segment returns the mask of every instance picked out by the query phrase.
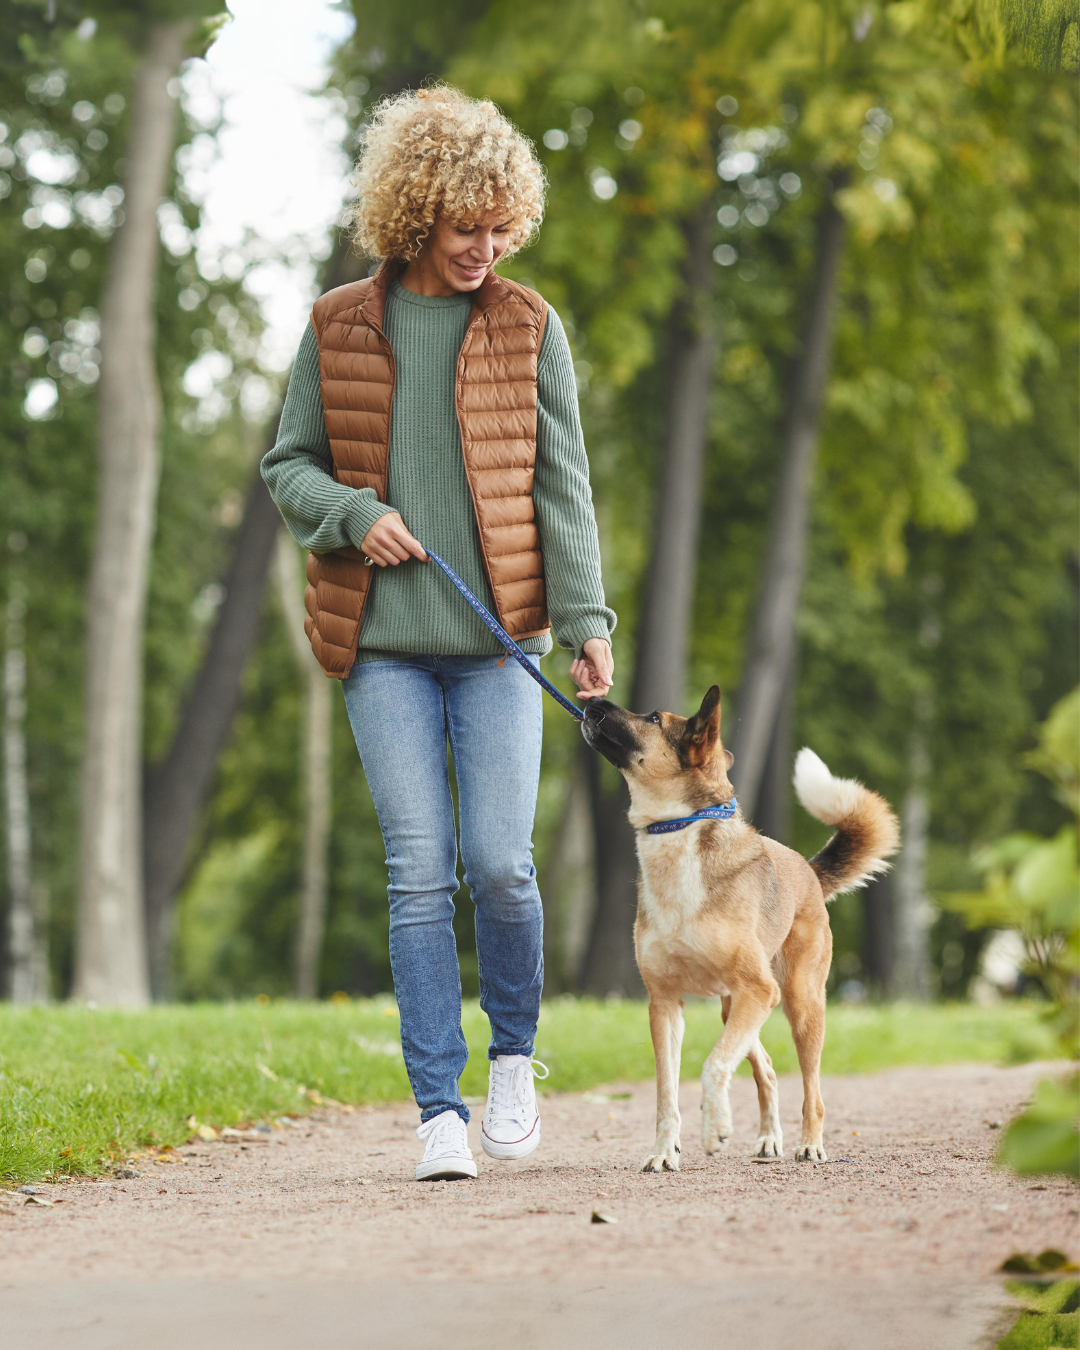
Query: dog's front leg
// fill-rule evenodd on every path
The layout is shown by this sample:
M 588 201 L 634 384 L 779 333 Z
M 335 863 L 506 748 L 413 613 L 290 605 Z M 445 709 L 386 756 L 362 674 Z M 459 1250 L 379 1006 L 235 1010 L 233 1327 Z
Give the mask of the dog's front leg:
M 681 999 L 651 996 L 649 1005 L 650 1027 L 654 1050 L 657 1087 L 657 1123 L 654 1150 L 645 1161 L 641 1170 L 651 1172 L 679 1170 L 681 1120 L 678 1103 L 678 1092 L 684 1024 Z

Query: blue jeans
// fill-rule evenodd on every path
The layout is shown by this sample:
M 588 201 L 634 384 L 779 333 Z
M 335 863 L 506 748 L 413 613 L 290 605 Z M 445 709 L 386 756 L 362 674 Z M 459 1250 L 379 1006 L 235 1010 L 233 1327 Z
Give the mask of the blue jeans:
M 402 1050 L 412 1089 L 425 1121 L 449 1108 L 470 1119 L 457 1085 L 469 1055 L 461 1027 L 461 985 L 453 927 L 458 843 L 448 774 L 447 737 L 450 743 L 458 791 L 461 853 L 474 906 L 481 1004 L 491 1024 L 489 1059 L 501 1054 L 532 1054 L 543 981 L 542 910 L 532 858 L 532 835 L 542 744 L 542 689 L 510 658 L 500 668 L 498 658 L 423 655 L 355 664 L 343 687 L 349 718 L 380 823 L 389 866 L 390 958 L 401 1023 Z

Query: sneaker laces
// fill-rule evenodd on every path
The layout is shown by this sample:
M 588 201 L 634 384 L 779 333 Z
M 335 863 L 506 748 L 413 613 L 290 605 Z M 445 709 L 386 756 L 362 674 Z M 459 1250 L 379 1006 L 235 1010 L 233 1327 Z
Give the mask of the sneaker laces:
M 546 1079 L 549 1075 L 548 1067 L 535 1058 L 522 1059 L 510 1067 L 501 1066 L 496 1059 L 491 1062 L 491 1091 L 487 1114 L 489 1120 L 514 1119 L 524 1122 L 530 1108 L 530 1090 L 533 1078 Z M 542 1069 L 542 1074 L 536 1071 Z
M 464 1122 L 457 1112 L 448 1110 L 421 1123 L 416 1132 L 418 1138 L 425 1141 L 425 1154 L 429 1150 L 452 1142 L 451 1135 L 456 1129 L 456 1122 L 460 1121 L 463 1127 Z

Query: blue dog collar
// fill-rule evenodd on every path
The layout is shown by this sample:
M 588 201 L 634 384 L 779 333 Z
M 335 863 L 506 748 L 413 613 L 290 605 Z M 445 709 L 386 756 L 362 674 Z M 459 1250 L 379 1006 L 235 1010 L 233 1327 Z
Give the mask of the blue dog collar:
M 645 827 L 648 834 L 662 834 L 679 831 L 696 822 L 708 819 L 732 819 L 737 813 L 738 805 L 736 797 L 732 797 L 728 802 L 705 808 L 687 817 L 654 823 Z

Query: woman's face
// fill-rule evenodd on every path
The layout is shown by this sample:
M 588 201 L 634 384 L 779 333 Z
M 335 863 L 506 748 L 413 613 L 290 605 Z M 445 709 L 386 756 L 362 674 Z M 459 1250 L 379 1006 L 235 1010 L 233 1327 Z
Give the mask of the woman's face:
M 508 247 L 511 220 L 490 214 L 473 224 L 457 224 L 443 217 L 437 217 L 419 256 L 409 268 L 417 268 L 428 284 L 438 286 L 442 295 L 475 291 Z

